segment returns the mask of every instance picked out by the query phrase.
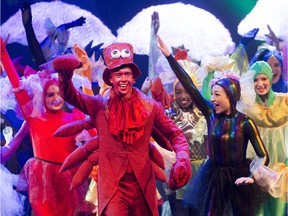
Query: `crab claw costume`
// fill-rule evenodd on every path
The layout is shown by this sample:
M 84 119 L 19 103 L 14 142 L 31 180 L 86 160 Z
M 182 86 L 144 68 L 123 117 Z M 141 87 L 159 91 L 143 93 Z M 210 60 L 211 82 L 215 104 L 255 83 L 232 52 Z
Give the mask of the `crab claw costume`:
M 36 80 L 42 80 L 38 83 L 34 82 L 34 85 L 41 84 L 41 90 L 39 95 L 34 95 L 31 99 L 26 88 L 24 89 L 21 84 L 20 79 L 13 65 L 1 38 L 1 58 L 9 79 L 15 92 L 16 98 L 25 119 L 29 127 L 33 147 L 34 157 L 28 160 L 20 174 L 20 178 L 17 190 L 28 190 L 29 200 L 35 215 L 46 216 L 74 215 L 79 209 L 85 206 L 83 203 L 88 185 L 84 185 L 76 190 L 70 191 L 71 180 L 77 169 L 72 169 L 63 173 L 59 173 L 62 164 L 67 156 L 76 149 L 74 136 L 61 138 L 51 136 L 59 127 L 73 121 L 84 118 L 84 113 L 76 112 L 69 113 L 62 111 L 62 109 L 52 111 L 43 103 L 46 96 L 48 87 L 52 85 L 58 85 L 57 79 L 52 79 L 48 78 L 43 80 L 37 74 L 33 75 Z M 41 104 L 38 107 L 34 102 L 37 96 Z M 36 112 L 37 108 L 41 109 Z
M 81 92 L 76 90 L 71 81 L 72 73 L 75 64 L 71 63 L 71 67 L 69 71 L 66 65 L 67 57 L 63 56 L 59 57 L 54 60 L 54 68 L 59 74 L 59 80 L 61 92 L 65 100 L 90 116 L 97 130 L 99 144 L 98 197 L 99 206 L 98 215 L 158 215 L 156 195 L 156 186 L 154 166 L 150 159 L 150 147 L 149 141 L 154 126 L 170 141 L 177 156 L 177 160 L 172 169 L 169 182 L 171 187 L 176 188 L 182 187 L 188 182 L 192 175 L 191 168 L 189 164 L 189 152 L 187 142 L 183 133 L 166 115 L 161 105 L 145 95 L 136 88 L 129 86 L 131 93 L 131 98 L 125 99 L 118 95 L 110 79 L 113 76 L 111 70 L 116 70 L 125 67 L 129 67 L 132 71 L 134 80 L 141 74 L 139 68 L 133 63 L 133 49 L 131 45 L 126 43 L 115 43 L 105 48 L 103 52 L 106 68 L 103 74 L 103 79 L 106 84 L 112 87 L 105 96 L 100 95 L 92 96 L 85 95 Z M 75 57 L 74 62 L 79 62 Z

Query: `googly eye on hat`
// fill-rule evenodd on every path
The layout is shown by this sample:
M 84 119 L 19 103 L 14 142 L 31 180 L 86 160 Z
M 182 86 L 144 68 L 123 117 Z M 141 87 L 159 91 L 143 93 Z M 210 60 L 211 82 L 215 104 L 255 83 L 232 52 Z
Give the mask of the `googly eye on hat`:
M 117 69 L 115 68 L 121 67 L 125 65 L 131 67 L 133 74 L 134 79 L 135 79 L 140 75 L 141 75 L 140 69 L 138 67 L 133 61 L 134 54 L 132 45 L 128 43 L 114 43 L 106 47 L 103 51 L 103 55 L 106 68 L 103 73 L 103 79 L 106 84 L 110 86 L 112 86 L 112 84 L 109 80 L 110 74 L 112 69 Z

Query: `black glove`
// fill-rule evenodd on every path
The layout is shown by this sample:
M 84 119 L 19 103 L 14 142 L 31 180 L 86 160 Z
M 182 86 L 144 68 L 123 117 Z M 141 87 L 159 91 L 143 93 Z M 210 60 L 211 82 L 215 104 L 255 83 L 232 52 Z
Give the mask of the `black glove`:
M 76 26 L 81 26 L 86 23 L 86 18 L 82 16 L 76 20 L 72 22 L 76 28 Z
M 26 25 L 32 25 L 32 16 L 30 4 L 28 2 L 24 1 L 21 8 L 22 18 L 22 22 L 25 28 Z

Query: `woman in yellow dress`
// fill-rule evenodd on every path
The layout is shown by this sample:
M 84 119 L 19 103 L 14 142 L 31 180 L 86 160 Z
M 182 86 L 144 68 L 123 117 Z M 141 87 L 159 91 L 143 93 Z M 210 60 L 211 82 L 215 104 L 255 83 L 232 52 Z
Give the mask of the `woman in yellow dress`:
M 269 155 L 270 161 L 269 167 L 273 169 L 279 173 L 278 177 L 276 182 L 272 182 L 269 186 L 269 192 L 272 196 L 268 198 L 267 203 L 265 206 L 264 215 L 285 215 L 287 211 L 287 182 L 288 170 L 287 166 L 288 162 L 288 124 L 287 120 L 288 114 L 288 93 L 277 93 L 272 90 L 272 84 L 273 74 L 270 65 L 264 61 L 257 61 L 251 65 L 250 70 L 242 75 L 240 80 L 242 92 L 242 104 L 238 108 L 248 115 L 249 117 L 253 119 L 257 126 L 263 141 L 264 142 Z M 247 157 L 253 157 L 255 156 L 250 144 L 247 151 Z

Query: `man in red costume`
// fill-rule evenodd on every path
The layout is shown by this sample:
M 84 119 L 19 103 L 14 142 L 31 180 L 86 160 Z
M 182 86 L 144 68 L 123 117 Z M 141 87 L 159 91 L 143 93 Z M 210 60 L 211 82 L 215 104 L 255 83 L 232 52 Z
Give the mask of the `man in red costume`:
M 149 157 L 149 142 L 153 127 L 156 127 L 170 142 L 177 156 L 177 161 L 173 166 L 170 175 L 168 183 L 171 189 L 177 189 L 182 187 L 188 182 L 192 175 L 190 166 L 188 145 L 183 133 L 166 115 L 161 105 L 145 95 L 136 88 L 132 86 L 137 78 L 141 73 L 138 67 L 133 61 L 133 49 L 131 45 L 127 43 L 115 43 L 105 48 L 103 52 L 106 68 L 103 74 L 103 79 L 106 84 L 112 87 L 105 96 L 98 95 L 94 96 L 88 96 L 76 90 L 71 81 L 73 70 L 81 65 L 76 58 L 67 56 L 62 56 L 55 59 L 53 64 L 55 70 L 60 74 L 58 76 L 61 94 L 65 100 L 90 116 L 98 132 L 99 148 L 99 159 L 98 188 L 99 207 L 98 211 L 99 215 L 132 215 L 136 216 L 149 215 L 158 215 L 156 197 L 156 184 L 155 177 L 156 173 L 153 165 Z

